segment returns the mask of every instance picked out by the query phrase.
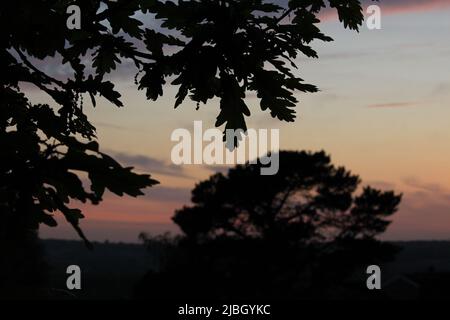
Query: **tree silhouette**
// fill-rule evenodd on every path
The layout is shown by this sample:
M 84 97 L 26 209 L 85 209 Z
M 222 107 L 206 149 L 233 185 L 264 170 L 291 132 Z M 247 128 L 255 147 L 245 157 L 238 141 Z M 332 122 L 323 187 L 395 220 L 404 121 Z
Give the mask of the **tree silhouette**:
M 280 155 L 280 168 L 277 174 L 270 176 L 260 175 L 260 164 L 248 164 L 230 169 L 227 175 L 218 173 L 196 185 L 192 193 L 192 201 L 195 205 L 178 210 L 173 219 L 188 237 L 195 238 L 199 241 L 213 239 L 221 236 L 242 239 L 260 238 L 270 240 L 280 240 L 297 243 L 326 242 L 353 239 L 372 239 L 377 235 L 384 232 L 389 223 L 388 219 L 396 210 L 401 198 L 392 191 L 384 192 L 365 186 L 360 194 L 354 195 L 360 183 L 360 178 L 342 167 L 335 167 L 330 162 L 330 158 L 323 152 L 311 153 L 282 151 Z
M 194 102 L 203 103 L 214 97 L 220 98 L 220 110 L 215 126 L 226 124 L 225 128 L 246 128 L 244 117 L 250 113 L 243 99 L 247 91 L 256 91 L 262 110 L 269 109 L 272 116 L 284 121 L 294 121 L 295 91 L 312 92 L 318 90 L 292 73 L 295 58 L 300 54 L 310 57 L 318 57 L 310 45 L 313 40 L 332 41 L 317 28 L 317 15 L 327 4 L 336 9 L 345 27 L 357 30 L 363 19 L 360 1 L 288 1 L 288 7 L 284 8 L 273 2 L 260 0 L 188 1 L 123 0 L 117 1 L 95 0 L 78 2 L 70 0 L 20 0 L 5 3 L 0 10 L 0 68 L 1 76 L 0 97 L 1 101 L 0 136 L 3 158 L 0 175 L 2 181 L 0 203 L 6 220 L 16 220 L 22 227 L 36 229 L 40 222 L 54 227 L 53 212 L 60 211 L 84 239 L 79 224 L 81 212 L 68 206 L 70 200 L 90 201 L 95 204 L 101 201 L 104 190 L 108 189 L 117 194 L 140 195 L 142 189 L 157 183 L 148 176 L 135 174 L 128 168 L 123 168 L 109 156 L 101 152 L 95 139 L 95 130 L 83 111 L 83 96 L 88 95 L 95 107 L 97 96 L 102 96 L 116 106 L 121 107 L 120 94 L 106 77 L 120 64 L 127 60 L 133 62 L 137 69 L 135 79 L 138 88 L 146 91 L 147 98 L 155 100 L 163 94 L 163 86 L 169 76 L 174 79 L 171 84 L 179 86 L 175 107 L 181 104 L 188 93 Z M 51 97 L 56 106 L 32 104 L 22 92 L 24 84 L 31 84 Z M 66 29 L 67 7 L 73 3 L 81 7 L 81 29 Z M 65 64 L 69 70 L 62 79 L 42 70 L 41 65 Z M 86 190 L 75 172 L 83 172 L 91 184 L 91 190 Z M 160 27 L 149 27 L 149 19 L 160 23 Z
M 280 169 L 274 176 L 260 175 L 261 164 L 240 165 L 229 170 L 227 174 L 218 173 L 196 185 L 192 192 L 192 206 L 176 211 L 173 219 L 185 234 L 184 240 L 176 239 L 172 245 L 165 244 L 172 255 L 159 272 L 150 272 L 136 288 L 137 295 L 141 297 L 189 297 L 219 299 L 238 298 L 288 298 L 361 297 L 367 293 L 364 281 L 353 283 L 350 276 L 359 269 L 371 264 L 379 264 L 391 258 L 397 249 L 391 245 L 378 241 L 375 237 L 385 231 L 401 200 L 401 196 L 391 191 L 382 191 L 369 187 L 359 188 L 360 178 L 342 167 L 336 167 L 330 163 L 330 157 L 323 152 L 307 152 L 281 151 L 280 155 Z
M 84 1 L 62 0 L 19 0 L 4 2 L 0 9 L 0 144 L 2 151 L 0 170 L 0 241 L 2 250 L 20 245 L 18 239 L 28 239 L 42 223 L 56 227 L 55 213 L 60 212 L 90 246 L 79 225 L 83 213 L 72 204 L 77 201 L 99 204 L 106 189 L 118 195 L 139 196 L 143 189 L 156 183 L 149 175 L 138 174 L 122 166 L 111 157 L 100 151 L 93 126 L 86 117 L 83 103 L 88 96 L 94 108 L 99 95 L 118 107 L 122 107 L 121 96 L 108 76 L 122 63 L 133 62 L 137 89 L 146 91 L 147 99 L 155 100 L 162 95 L 167 79 L 178 88 L 175 108 L 188 96 L 199 105 L 215 97 L 220 98 L 220 110 L 215 125 L 235 129 L 246 129 L 244 116 L 251 115 L 244 100 L 247 91 L 256 92 L 262 110 L 269 110 L 272 117 L 287 121 L 294 121 L 295 91 L 316 92 L 317 88 L 302 81 L 293 71 L 296 67 L 294 61 L 299 55 L 318 57 L 310 45 L 313 40 L 332 41 L 318 29 L 318 14 L 327 6 L 336 9 L 343 26 L 357 31 L 363 20 L 360 0 L 302 1 L 290 0 L 287 7 L 281 7 L 273 1 L 249 0 L 167 1 L 145 0 L 94 0 Z M 81 9 L 81 29 L 69 30 L 66 26 L 68 5 L 78 5 Z M 52 99 L 51 105 L 35 104 L 26 97 L 24 89 L 33 86 Z M 56 75 L 51 68 L 62 64 L 67 68 L 64 76 Z

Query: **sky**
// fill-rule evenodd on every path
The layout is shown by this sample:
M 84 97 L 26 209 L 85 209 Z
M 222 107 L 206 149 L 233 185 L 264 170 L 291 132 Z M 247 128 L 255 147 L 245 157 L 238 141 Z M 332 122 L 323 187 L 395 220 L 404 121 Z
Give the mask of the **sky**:
M 344 166 L 361 177 L 363 184 L 403 193 L 403 199 L 390 227 L 382 238 L 389 240 L 450 239 L 450 40 L 450 0 L 415 0 L 381 1 L 382 30 L 371 30 L 363 26 L 359 33 L 344 29 L 332 15 L 324 15 L 320 27 L 336 41 L 329 43 L 315 43 L 314 47 L 319 54 L 319 59 L 298 58 L 299 75 L 309 83 L 317 85 L 321 91 L 313 94 L 298 94 L 297 117 L 295 123 L 282 123 L 271 118 L 269 113 L 260 111 L 257 100 L 251 96 L 246 99 L 253 114 L 246 120 L 249 128 L 280 128 L 280 149 L 318 151 L 323 149 L 331 155 L 334 164 Z M 166 86 L 164 96 L 156 102 L 146 100 L 144 92 L 138 91 L 127 71 L 119 68 L 113 79 L 123 97 L 125 108 L 117 108 L 101 98 L 96 108 L 87 108 L 88 116 L 96 127 L 101 148 L 113 155 L 123 164 L 133 166 L 140 172 L 147 172 L 160 181 L 160 185 L 147 189 L 144 196 L 138 198 L 120 197 L 108 194 L 99 206 L 86 205 L 82 207 L 86 218 L 81 223 L 88 238 L 96 241 L 137 242 L 139 232 L 158 233 L 167 231 L 179 232 L 171 220 L 174 210 L 190 203 L 190 189 L 213 173 L 216 168 L 203 165 L 173 165 L 170 158 L 171 150 L 175 143 L 170 140 L 171 131 L 178 128 L 193 129 L 193 120 L 202 120 L 205 126 L 213 127 L 219 110 L 217 99 L 195 111 L 195 104 L 187 101 L 177 109 L 173 108 L 176 88 Z M 59 238 L 78 239 L 75 232 L 61 218 L 58 228 L 41 227 L 41 236 L 45 238 Z M 28 89 L 32 102 L 46 101 L 47 97 L 37 90 Z

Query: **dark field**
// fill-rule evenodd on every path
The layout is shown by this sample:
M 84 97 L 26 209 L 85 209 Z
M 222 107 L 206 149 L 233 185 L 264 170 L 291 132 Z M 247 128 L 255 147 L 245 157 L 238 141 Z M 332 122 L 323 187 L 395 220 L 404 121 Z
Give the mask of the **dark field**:
M 155 254 L 147 250 L 143 245 L 118 243 L 96 243 L 93 252 L 86 249 L 82 242 L 76 241 L 52 240 L 44 240 L 47 258 L 51 268 L 50 275 L 51 285 L 53 289 L 61 293 L 61 296 L 70 298 L 75 297 L 80 298 L 93 299 L 132 298 L 134 285 L 139 281 L 148 270 L 158 268 L 158 262 Z M 414 281 L 420 282 L 424 275 L 437 274 L 441 276 L 450 273 L 450 241 L 414 241 L 410 242 L 396 242 L 395 244 L 402 248 L 394 261 L 382 267 L 382 282 L 386 283 L 401 276 Z M 82 273 L 82 289 L 77 291 L 66 291 L 66 267 L 73 264 L 80 266 Z

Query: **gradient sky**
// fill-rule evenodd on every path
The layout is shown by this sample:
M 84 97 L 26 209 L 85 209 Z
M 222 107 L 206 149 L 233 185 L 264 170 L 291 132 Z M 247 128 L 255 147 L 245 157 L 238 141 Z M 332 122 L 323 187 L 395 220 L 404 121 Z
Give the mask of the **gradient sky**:
M 247 121 L 249 128 L 280 128 L 281 149 L 303 149 L 315 151 L 323 149 L 332 156 L 333 163 L 344 166 L 361 176 L 363 183 L 383 189 L 392 189 L 405 194 L 400 208 L 384 238 L 392 240 L 433 239 L 450 239 L 450 20 L 450 1 L 405 0 L 401 1 L 381 1 L 382 29 L 370 31 L 365 27 L 358 33 L 343 29 L 333 17 L 325 16 L 321 28 L 336 40 L 331 43 L 313 45 L 319 54 L 319 59 L 298 59 L 300 77 L 322 89 L 319 94 L 298 94 L 297 119 L 295 123 L 281 123 L 260 110 L 256 99 L 248 97 L 252 115 Z M 194 120 L 204 120 L 204 126 L 213 127 L 218 111 L 217 101 L 212 102 L 196 111 L 194 103 L 187 101 L 176 110 L 173 109 L 175 88 L 167 87 L 163 98 L 156 102 L 146 101 L 144 92 L 138 92 L 126 68 L 121 68 L 112 78 L 123 95 L 124 108 L 118 109 L 101 98 L 96 109 L 90 108 L 88 115 L 98 130 L 98 137 L 103 150 L 111 153 L 124 164 L 135 166 L 138 171 L 150 173 L 162 183 L 158 186 L 148 189 L 145 196 L 138 198 L 124 198 L 108 195 L 100 206 L 83 206 L 86 217 L 81 225 L 91 240 L 136 241 L 140 231 L 158 233 L 166 230 L 177 231 L 170 219 L 175 209 L 189 203 L 190 190 L 199 180 L 207 178 L 215 169 L 203 166 L 176 166 L 170 163 L 171 140 L 170 135 L 175 128 L 192 129 Z M 61 219 L 59 227 L 55 228 L 42 227 L 41 236 L 49 238 L 77 238 L 76 233 Z M 44 102 L 48 99 L 37 90 L 30 89 L 29 94 L 33 102 Z M 65 72 L 63 66 L 57 72 Z

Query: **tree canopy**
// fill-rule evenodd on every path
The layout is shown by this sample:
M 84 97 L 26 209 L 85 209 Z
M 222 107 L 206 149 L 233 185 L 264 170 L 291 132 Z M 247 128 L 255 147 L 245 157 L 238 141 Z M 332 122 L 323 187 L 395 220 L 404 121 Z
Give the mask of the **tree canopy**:
M 228 174 L 217 173 L 208 179 L 197 184 L 192 193 L 193 206 L 186 206 L 176 212 L 173 219 L 188 237 L 201 241 L 224 237 L 239 239 L 251 239 L 280 240 L 288 243 L 305 244 L 325 242 L 336 242 L 344 240 L 362 240 L 373 239 L 385 231 L 390 222 L 389 217 L 396 212 L 402 196 L 390 191 L 381 191 L 368 186 L 358 190 L 361 180 L 343 167 L 336 167 L 330 163 L 330 157 L 323 152 L 309 153 L 311 152 L 281 151 L 280 156 L 280 168 L 277 174 L 270 176 L 259 175 L 260 164 L 252 164 L 240 165 L 229 170 Z
M 72 207 L 71 201 L 75 200 L 99 203 L 106 189 L 121 196 L 125 194 L 135 196 L 142 194 L 142 189 L 157 183 L 150 176 L 134 173 L 131 168 L 125 168 L 99 149 L 93 125 L 89 122 L 83 109 L 83 97 L 89 97 L 94 107 L 98 97 L 102 96 L 117 107 L 122 107 L 121 96 L 108 77 L 121 63 L 132 62 L 136 68 L 135 82 L 138 89 L 145 90 L 148 100 L 155 100 L 162 95 L 167 81 L 178 87 L 175 108 L 188 96 L 199 105 L 213 98 L 220 99 L 219 110 L 215 125 L 233 129 L 246 129 L 245 118 L 250 112 L 244 99 L 249 92 L 256 92 L 261 109 L 270 111 L 271 116 L 284 121 L 293 121 L 295 117 L 296 92 L 315 92 L 318 88 L 303 81 L 294 71 L 298 56 L 318 57 L 311 45 L 314 40 L 329 41 L 333 39 L 320 32 L 318 14 L 326 8 L 336 9 L 343 26 L 357 31 L 363 20 L 361 4 L 359 0 L 289 0 L 286 6 L 281 6 L 274 1 L 250 0 L 159 1 L 153 0 L 121 0 L 117 1 L 97 0 L 82 1 L 66 0 L 17 0 L 4 2 L 0 9 L 0 143 L 2 150 L 2 161 L 0 167 L 0 203 L 3 227 L 10 222 L 28 229 L 36 229 L 40 223 L 55 226 L 54 212 L 60 211 L 84 239 L 78 222 L 83 216 L 80 210 Z M 46 93 L 53 101 L 52 105 L 33 104 L 24 93 L 30 85 Z M 69 30 L 66 26 L 68 5 L 78 5 L 81 9 L 81 29 Z M 61 78 L 42 66 L 55 66 L 63 64 L 69 71 Z
M 367 186 L 361 187 L 359 177 L 342 167 L 334 166 L 325 152 L 283 151 L 279 153 L 280 169 L 276 175 L 260 175 L 260 164 L 239 165 L 229 170 L 227 174 L 218 173 L 197 184 L 192 191 L 192 205 L 177 210 L 173 218 L 185 235 L 176 238 L 160 237 L 144 239 L 149 249 L 156 250 L 158 243 L 165 254 L 160 268 L 147 274 L 136 288 L 136 296 L 153 299 L 233 299 L 294 299 L 374 297 L 378 294 L 366 289 L 364 276 L 367 265 L 379 265 L 391 259 L 398 249 L 390 243 L 380 241 L 377 237 L 386 230 L 393 215 L 397 210 L 402 196 L 392 191 L 383 191 Z

